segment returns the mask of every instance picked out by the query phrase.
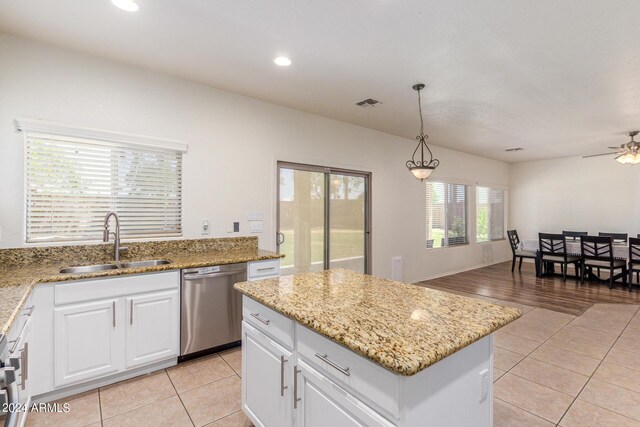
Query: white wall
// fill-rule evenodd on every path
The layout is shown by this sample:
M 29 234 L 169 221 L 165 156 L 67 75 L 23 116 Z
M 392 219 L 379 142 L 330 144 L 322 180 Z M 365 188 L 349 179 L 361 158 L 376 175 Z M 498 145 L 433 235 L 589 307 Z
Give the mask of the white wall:
M 517 229 L 521 238 L 536 238 L 539 232 L 560 232 L 564 230 L 585 231 L 595 234 L 600 231 L 617 232 L 627 232 L 633 236 L 640 232 L 640 166 L 622 165 L 613 160 L 612 156 L 585 159 L 577 157 L 511 164 L 511 217 L 510 226 Z
M 373 202 L 373 274 L 391 277 L 391 257 L 398 255 L 404 256 L 405 280 L 412 281 L 510 258 L 507 245 L 499 242 L 427 251 L 425 247 L 425 186 L 413 178 L 404 165 L 414 148 L 414 141 L 305 113 L 168 76 L 10 36 L 0 35 L 0 174 L 2 206 L 0 210 L 1 247 L 24 247 L 23 141 L 13 124 L 15 117 L 28 117 L 76 125 L 187 141 L 191 145 L 184 161 L 184 238 L 200 237 L 201 220 L 209 220 L 213 237 L 227 236 L 225 222 L 239 218 L 245 231 L 247 211 L 265 212 L 265 232 L 260 237 L 260 247 L 275 250 L 275 161 L 280 160 L 343 167 L 372 172 Z M 436 147 L 433 151 L 442 162 L 434 176 L 507 185 L 509 168 L 505 163 Z

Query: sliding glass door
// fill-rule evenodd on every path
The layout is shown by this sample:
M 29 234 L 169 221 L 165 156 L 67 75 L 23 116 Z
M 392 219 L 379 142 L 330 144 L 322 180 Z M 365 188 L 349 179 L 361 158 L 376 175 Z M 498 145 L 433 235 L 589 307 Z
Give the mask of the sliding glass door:
M 282 274 L 289 274 L 310 271 L 317 271 L 330 268 L 344 268 L 365 273 L 370 273 L 369 255 L 370 251 L 370 173 L 351 171 L 325 167 L 278 162 L 278 189 L 277 214 L 278 226 L 277 239 L 279 252 L 285 254 L 282 264 Z

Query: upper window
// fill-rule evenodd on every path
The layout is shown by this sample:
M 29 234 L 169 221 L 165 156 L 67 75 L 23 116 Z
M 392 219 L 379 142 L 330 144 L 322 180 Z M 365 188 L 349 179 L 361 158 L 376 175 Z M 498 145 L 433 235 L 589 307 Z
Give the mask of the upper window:
M 120 216 L 121 237 L 159 237 L 180 236 L 182 232 L 182 187 L 181 180 L 182 150 L 135 144 L 118 143 L 37 133 L 26 132 L 26 242 L 101 241 L 105 215 L 112 210 Z
M 476 218 L 477 242 L 484 242 L 504 239 L 505 222 L 505 218 L 504 214 L 505 210 L 505 190 L 479 186 L 476 189 Z
M 468 191 L 468 186 L 462 184 L 428 181 L 426 184 L 426 196 L 427 204 L 426 208 L 427 242 L 427 248 L 434 248 L 464 244 L 468 243 L 467 222 L 468 203 L 467 199 Z

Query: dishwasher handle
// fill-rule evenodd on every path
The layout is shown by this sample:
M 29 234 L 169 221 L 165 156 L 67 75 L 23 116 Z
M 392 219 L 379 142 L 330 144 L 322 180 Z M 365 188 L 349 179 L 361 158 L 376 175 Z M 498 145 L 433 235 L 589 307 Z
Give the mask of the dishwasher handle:
M 190 273 L 183 274 L 183 280 L 193 280 L 219 277 L 235 275 L 247 271 L 245 270 L 233 270 L 231 271 L 220 272 L 210 273 L 204 274 Z

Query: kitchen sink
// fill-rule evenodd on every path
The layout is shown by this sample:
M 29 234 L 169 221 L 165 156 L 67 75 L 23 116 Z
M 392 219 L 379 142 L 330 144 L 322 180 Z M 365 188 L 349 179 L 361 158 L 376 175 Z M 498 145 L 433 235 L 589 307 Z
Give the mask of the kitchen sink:
M 62 268 L 59 273 L 68 274 L 88 273 L 95 272 L 104 271 L 122 268 L 127 268 L 146 267 L 170 264 L 172 261 L 160 259 L 158 260 L 148 260 L 125 262 L 110 264 L 103 264 L 82 266 Z
M 85 266 L 69 267 L 61 269 L 60 273 L 66 274 L 81 273 L 88 273 L 109 270 L 116 269 L 119 267 L 114 264 L 100 264 L 98 265 L 89 265 Z
M 145 267 L 163 265 L 169 264 L 172 262 L 168 260 L 159 259 L 161 260 L 147 260 L 128 262 L 124 262 L 120 263 L 120 268 L 126 268 Z

